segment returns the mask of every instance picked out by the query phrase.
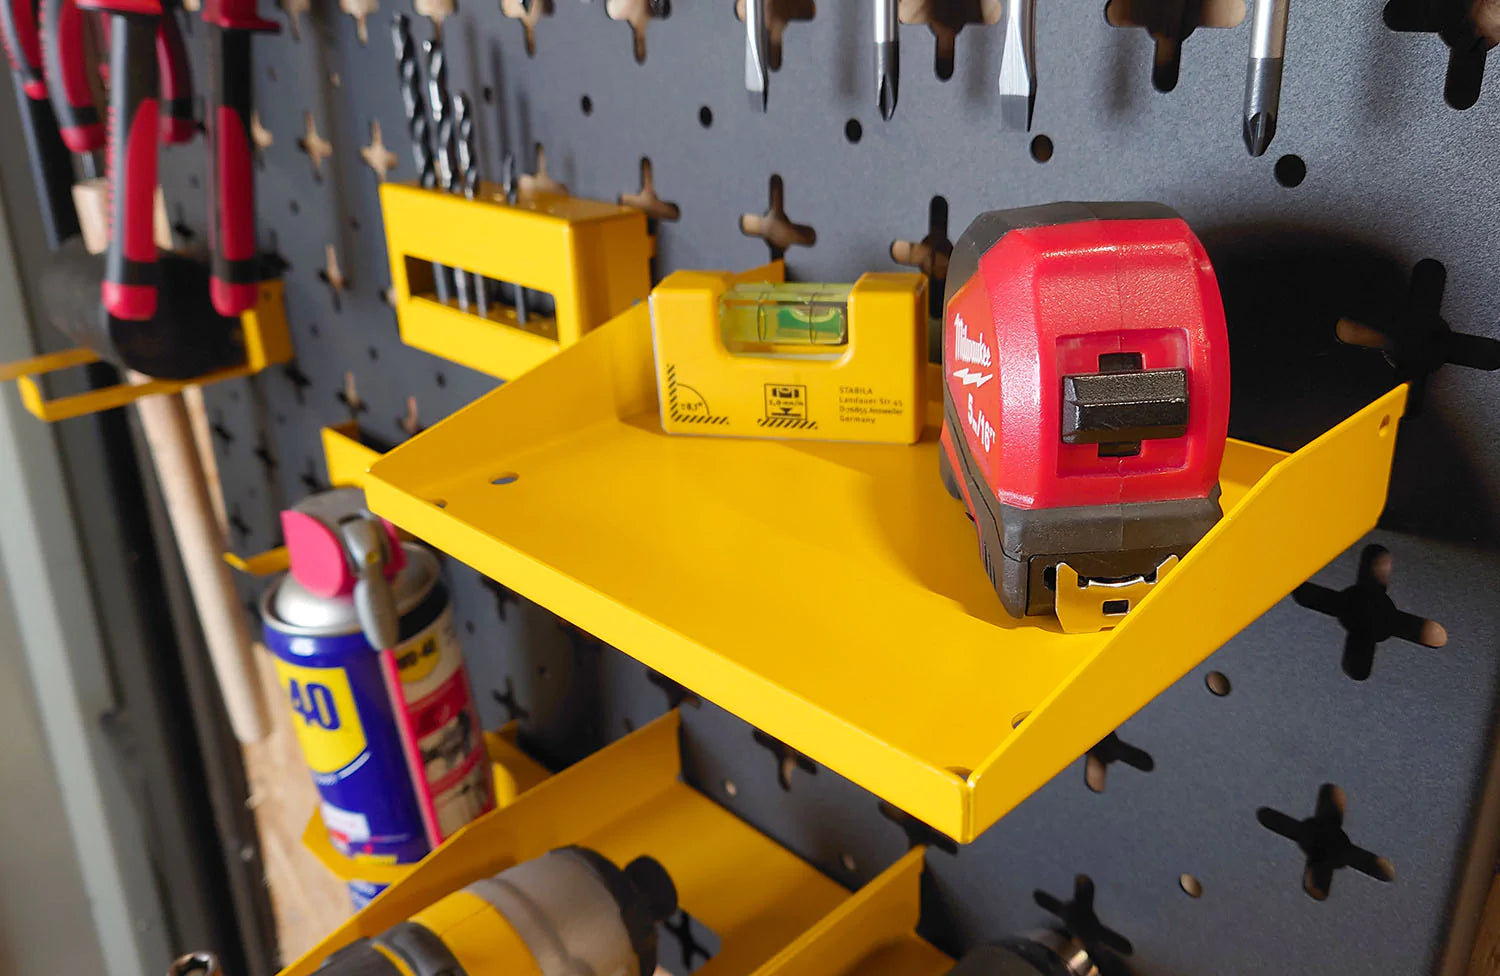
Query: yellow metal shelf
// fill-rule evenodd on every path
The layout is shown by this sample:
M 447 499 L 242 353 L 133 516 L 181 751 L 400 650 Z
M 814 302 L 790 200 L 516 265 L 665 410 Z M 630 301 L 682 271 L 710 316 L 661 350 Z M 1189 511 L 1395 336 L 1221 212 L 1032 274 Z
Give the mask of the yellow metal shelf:
M 512 802 L 463 828 L 369 905 L 287 969 L 281 976 L 309 976 L 330 953 L 361 937 L 376 935 L 455 889 L 570 843 L 586 846 L 621 864 L 645 853 L 657 859 L 672 876 L 682 909 L 719 936 L 720 950 L 698 972 L 698 976 L 731 976 L 815 973 L 832 976 L 853 970 L 836 966 L 842 956 L 893 953 L 925 963 L 908 976 L 937 975 L 936 958 L 946 958 L 914 935 L 922 850 L 913 851 L 855 896 L 680 780 L 679 715 L 674 711 L 520 794 Z
M 1382 510 L 1405 387 L 1397 388 L 1294 454 L 1231 440 L 1220 472 L 1226 516 L 1119 626 L 1107 632 L 1066 635 L 1050 620 L 1015 621 L 1004 612 L 982 569 L 971 525 L 937 476 L 936 403 L 922 441 L 911 447 L 668 436 L 659 429 L 649 314 L 637 305 L 514 382 L 487 395 L 377 460 L 363 483 L 373 510 L 964 843 L 972 839 L 1372 527 Z

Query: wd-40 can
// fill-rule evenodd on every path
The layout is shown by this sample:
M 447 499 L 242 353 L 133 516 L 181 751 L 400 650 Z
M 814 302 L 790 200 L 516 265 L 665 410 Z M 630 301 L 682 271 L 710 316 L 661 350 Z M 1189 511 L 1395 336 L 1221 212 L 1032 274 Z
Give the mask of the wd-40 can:
M 421 859 L 431 847 L 494 805 L 493 785 L 474 700 L 454 628 L 450 597 L 440 578 L 437 559 L 424 548 L 398 542 L 391 528 L 363 510 L 362 493 L 348 490 L 317 496 L 282 516 L 293 571 L 274 582 L 261 601 L 265 638 L 292 713 L 292 723 L 321 797 L 321 814 L 334 847 L 355 861 L 409 863 Z M 351 551 L 352 529 L 376 527 L 375 559 Z M 370 641 L 371 615 L 386 619 L 389 636 Z M 351 893 L 368 899 L 374 892 L 351 885 Z

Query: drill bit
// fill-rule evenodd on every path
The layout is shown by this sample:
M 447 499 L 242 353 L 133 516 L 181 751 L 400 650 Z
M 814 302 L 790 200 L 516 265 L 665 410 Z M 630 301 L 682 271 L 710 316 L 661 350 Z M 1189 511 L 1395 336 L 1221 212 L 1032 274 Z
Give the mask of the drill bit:
M 999 88 L 1001 100 L 1001 125 L 1003 129 L 1029 131 L 1031 127 L 1036 93 L 1035 0 L 1007 0 L 1004 12 L 1004 36 L 999 77 Z
M 480 179 L 472 104 L 468 96 L 461 93 L 453 97 L 453 112 L 457 160 L 461 185 L 465 198 L 472 201 L 476 198 Z M 476 312 L 480 317 L 488 317 L 488 280 L 479 275 L 469 275 Z
M 413 158 L 418 173 L 419 185 L 428 189 L 436 187 L 436 175 L 428 122 L 415 46 L 409 19 L 405 14 L 398 13 L 393 17 L 392 38 L 400 76 L 404 110 L 412 145 Z M 446 302 L 450 293 L 448 268 L 437 262 L 432 262 L 435 295 L 439 301 Z
M 440 40 L 423 41 L 422 47 L 427 66 L 428 84 L 428 111 L 435 137 L 434 149 L 436 188 L 458 194 L 463 191 L 456 179 L 457 167 L 454 140 L 452 104 L 447 88 L 446 57 Z M 468 311 L 468 296 L 467 273 L 460 269 L 453 267 L 454 293 L 460 311 Z
M 767 56 L 769 48 L 769 39 L 766 15 L 766 0 L 744 0 L 746 41 L 745 52 L 745 85 L 753 111 L 766 112 L 768 96 L 768 79 Z
M 512 154 L 506 153 L 502 161 L 501 187 L 507 203 L 513 205 L 518 201 L 518 195 L 515 180 L 515 160 Z M 514 287 L 515 293 L 515 310 L 517 325 L 524 328 L 527 323 L 526 296 L 525 289 L 517 283 Z
M 877 85 L 877 102 L 882 118 L 887 121 L 891 120 L 896 107 L 899 83 L 898 0 L 875 0 L 874 21 L 874 36 Z
M 1244 96 L 1243 135 L 1246 146 L 1251 156 L 1260 157 L 1270 145 L 1276 130 L 1289 6 L 1289 0 L 1255 0 L 1250 51 Z

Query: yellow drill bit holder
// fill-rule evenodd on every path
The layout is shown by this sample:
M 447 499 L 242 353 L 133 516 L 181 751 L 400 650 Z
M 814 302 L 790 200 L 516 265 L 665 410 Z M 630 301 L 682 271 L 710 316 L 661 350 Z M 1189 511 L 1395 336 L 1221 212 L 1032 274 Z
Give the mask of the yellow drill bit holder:
M 380 194 L 400 337 L 406 344 L 502 379 L 511 379 L 532 368 L 648 294 L 654 244 L 644 214 L 635 208 L 551 193 L 523 197 L 512 205 L 494 184 L 482 184 L 475 199 L 407 184 L 385 183 Z M 457 300 L 437 301 L 432 263 L 552 296 L 555 315 L 530 314 L 523 328 L 512 306 L 491 300 L 485 316 L 458 308 Z
M 662 427 L 667 433 L 911 444 L 920 437 L 926 413 L 923 383 L 927 370 L 927 283 L 924 275 L 912 273 L 865 273 L 852 286 L 782 285 L 784 268 L 780 261 L 741 275 L 720 272 L 678 271 L 652 291 L 650 303 Z M 810 312 L 816 303 L 829 311 Z
M 328 955 L 358 939 L 378 934 L 455 890 L 563 845 L 583 845 L 621 865 L 643 854 L 656 858 L 671 875 L 684 911 L 719 937 L 721 947 L 701 972 L 722 976 L 821 976 L 940 976 L 954 961 L 916 935 L 923 850 L 916 847 L 857 892 L 853 893 L 749 826 L 732 812 L 733 798 L 725 797 L 729 810 L 682 781 L 678 714 L 675 710 L 523 792 L 510 803 L 464 827 L 366 907 L 284 971 L 280 976 L 310 976 Z
M 68 396 L 47 398 L 39 381 L 44 377 L 62 370 L 97 362 L 100 358 L 89 349 L 75 348 L 0 365 L 0 382 L 16 379 L 23 404 L 33 415 L 46 422 L 54 422 L 125 406 L 147 396 L 178 393 L 188 388 L 256 374 L 269 366 L 289 362 L 293 353 L 283 301 L 283 285 L 279 278 L 262 282 L 256 305 L 240 317 L 246 355 L 245 364 L 185 380 L 141 379 Z
M 1220 470 L 1224 518 L 1110 631 L 1070 634 L 1045 618 L 1014 619 L 1004 611 L 978 558 L 973 527 L 937 477 L 941 402 L 931 401 L 922 440 L 912 446 L 670 436 L 661 432 L 649 310 L 638 305 L 522 378 L 499 388 L 387 453 L 372 466 L 363 486 L 374 511 L 962 843 L 973 839 L 1375 526 L 1382 511 L 1406 386 L 1397 387 L 1293 453 L 1230 439 Z M 935 369 L 927 390 L 941 390 Z

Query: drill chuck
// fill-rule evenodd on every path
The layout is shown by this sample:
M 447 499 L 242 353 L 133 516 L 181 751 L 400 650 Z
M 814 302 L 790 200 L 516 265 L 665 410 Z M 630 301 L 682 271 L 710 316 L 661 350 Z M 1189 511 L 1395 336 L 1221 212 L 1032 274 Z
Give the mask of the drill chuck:
M 656 926 L 677 910 L 677 894 L 668 873 L 652 858 L 642 856 L 621 869 L 593 850 L 568 846 L 515 866 L 448 895 L 378 936 L 355 943 L 330 956 L 319 970 L 321 976 L 613 976 L 650 976 L 657 965 Z

